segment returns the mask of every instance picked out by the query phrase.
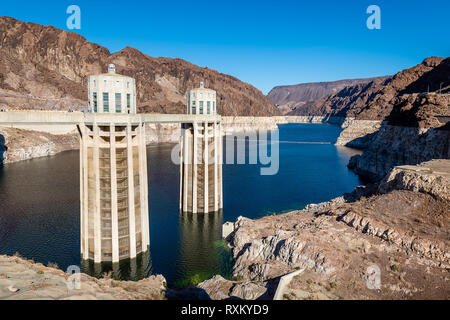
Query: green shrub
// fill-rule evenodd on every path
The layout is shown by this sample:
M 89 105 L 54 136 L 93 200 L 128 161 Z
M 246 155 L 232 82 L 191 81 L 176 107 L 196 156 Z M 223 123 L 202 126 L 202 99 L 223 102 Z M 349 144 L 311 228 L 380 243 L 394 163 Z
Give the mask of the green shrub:
M 400 270 L 400 266 L 393 264 L 395 265 L 392 265 L 391 264 L 390 269 L 395 272 L 399 272 Z

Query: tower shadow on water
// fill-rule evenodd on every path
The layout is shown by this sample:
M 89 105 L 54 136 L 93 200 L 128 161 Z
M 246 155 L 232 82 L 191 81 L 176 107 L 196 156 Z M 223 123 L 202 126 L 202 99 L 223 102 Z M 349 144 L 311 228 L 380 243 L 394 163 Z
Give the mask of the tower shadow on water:
M 3 166 L 4 159 L 4 155 L 8 149 L 8 148 L 5 144 L 5 138 L 1 133 L 0 135 L 0 167 Z

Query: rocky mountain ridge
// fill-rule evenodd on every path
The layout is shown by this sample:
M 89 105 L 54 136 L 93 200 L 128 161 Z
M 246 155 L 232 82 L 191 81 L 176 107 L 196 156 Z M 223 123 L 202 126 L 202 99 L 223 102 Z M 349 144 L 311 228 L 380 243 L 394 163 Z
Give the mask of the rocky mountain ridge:
M 368 83 L 377 78 L 363 78 L 361 79 L 348 79 L 326 82 L 305 83 L 293 85 L 277 86 L 270 91 L 267 96 L 274 104 L 276 104 L 280 111 L 284 114 L 288 113 L 294 109 L 301 108 L 308 102 L 321 99 L 325 97 L 336 93 L 349 86 Z M 385 78 L 384 76 L 379 78 Z M 301 115 L 307 115 L 306 113 Z
M 111 54 L 107 49 L 97 44 L 89 42 L 79 34 L 62 30 L 49 26 L 23 22 L 9 17 L 0 17 L 0 109 L 35 109 L 66 110 L 71 108 L 77 110 L 87 106 L 87 76 L 105 72 L 109 63 L 115 63 L 118 73 L 136 78 L 137 86 L 137 104 L 140 112 L 185 113 L 185 100 L 184 95 L 187 89 L 197 87 L 200 81 L 204 81 L 206 86 L 217 91 L 217 100 L 218 112 L 223 115 L 238 116 L 266 116 L 279 114 L 277 108 L 256 88 L 233 77 L 210 69 L 197 66 L 181 59 L 155 58 L 147 55 L 134 48 L 127 47 L 120 51 Z
M 289 115 L 320 115 L 350 117 L 360 120 L 383 120 L 389 116 L 398 99 L 405 94 L 420 94 L 431 92 L 446 94 L 450 92 L 450 58 L 429 57 L 419 64 L 415 66 L 401 71 L 391 77 L 385 78 L 377 78 L 368 83 L 349 86 L 336 93 L 315 101 L 308 102 L 287 114 Z

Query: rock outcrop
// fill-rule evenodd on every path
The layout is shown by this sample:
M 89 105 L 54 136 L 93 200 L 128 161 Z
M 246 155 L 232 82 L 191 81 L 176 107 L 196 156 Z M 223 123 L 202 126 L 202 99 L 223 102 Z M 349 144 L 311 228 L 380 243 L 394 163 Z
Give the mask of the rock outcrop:
M 371 144 L 372 138 L 380 128 L 382 121 L 376 120 L 356 120 L 353 118 L 346 118 L 341 126 L 343 130 L 340 134 L 337 140 L 336 145 L 346 146 L 358 149 L 365 149 Z
M 222 117 L 222 129 L 224 134 L 232 134 L 238 132 L 248 132 L 262 130 L 270 131 L 278 129 L 278 120 L 274 117 Z
M 428 128 L 393 126 L 383 123 L 380 127 L 380 129 L 371 135 L 368 145 L 361 155 L 355 155 L 350 160 L 349 166 L 353 169 L 360 175 L 372 180 L 378 180 L 384 177 L 390 170 L 396 166 L 405 165 L 413 165 L 434 159 L 450 159 L 450 130 L 435 128 Z
M 60 152 L 79 148 L 79 142 L 78 138 L 75 134 L 65 135 L 55 135 L 48 133 L 14 128 L 0 127 L 0 159 L 1 163 L 9 163 L 53 155 Z
M 235 299 L 250 300 L 255 300 L 261 298 L 265 298 L 267 290 L 263 283 L 260 283 L 248 281 L 234 281 L 225 279 L 219 275 L 216 276 L 199 284 L 197 287 L 203 289 L 210 299 L 215 300 Z
M 15 256 L 11 257 L 0 255 L 0 299 L 13 300 L 128 300 L 165 300 L 166 282 L 163 276 L 159 275 L 155 275 L 136 282 L 130 281 L 118 281 L 105 278 L 99 279 L 91 277 L 85 274 L 78 274 L 80 287 L 76 286 L 75 277 L 53 267 L 47 267 L 41 264 Z M 68 287 L 69 282 L 72 286 Z
M 136 49 L 128 47 L 112 54 L 105 48 L 97 44 L 91 43 L 78 34 L 39 24 L 27 23 L 8 17 L 0 17 L 0 109 L 23 109 L 78 110 L 87 106 L 87 75 L 105 72 L 109 63 L 116 64 L 117 72 L 129 76 L 136 78 L 138 110 L 142 112 L 185 113 L 185 92 L 190 88 L 197 87 L 200 81 L 204 81 L 206 86 L 217 91 L 217 100 L 218 112 L 223 115 L 238 116 L 263 116 L 278 115 L 279 112 L 275 105 L 256 88 L 233 77 L 210 69 L 197 66 L 181 59 L 155 58 L 142 53 Z
M 233 276 L 244 281 L 256 281 L 267 283 L 297 269 L 306 269 L 293 279 L 284 295 L 284 299 L 450 299 L 448 271 L 450 266 L 449 236 L 450 218 L 449 181 L 450 160 L 437 160 L 414 167 L 397 167 L 380 184 L 357 188 L 354 192 L 326 203 L 311 205 L 303 210 L 254 220 L 240 217 L 235 223 L 235 231 L 229 236 L 235 262 Z

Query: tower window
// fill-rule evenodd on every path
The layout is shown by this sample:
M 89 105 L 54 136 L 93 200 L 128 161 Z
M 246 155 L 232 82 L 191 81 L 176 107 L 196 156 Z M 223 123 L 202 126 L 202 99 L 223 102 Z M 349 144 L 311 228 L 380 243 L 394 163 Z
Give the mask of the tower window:
M 116 113 L 121 113 L 122 109 L 121 108 L 121 93 L 116 93 L 115 95 L 115 99 Z
M 97 92 L 94 92 L 93 95 L 93 102 L 94 112 L 97 112 L 97 105 L 98 107 L 97 102 Z
M 207 101 L 207 114 L 210 114 L 210 101 Z
M 127 94 L 127 104 L 128 112 L 131 107 L 131 95 L 129 94 Z
M 109 112 L 109 93 L 103 93 L 103 111 L 105 112 Z

